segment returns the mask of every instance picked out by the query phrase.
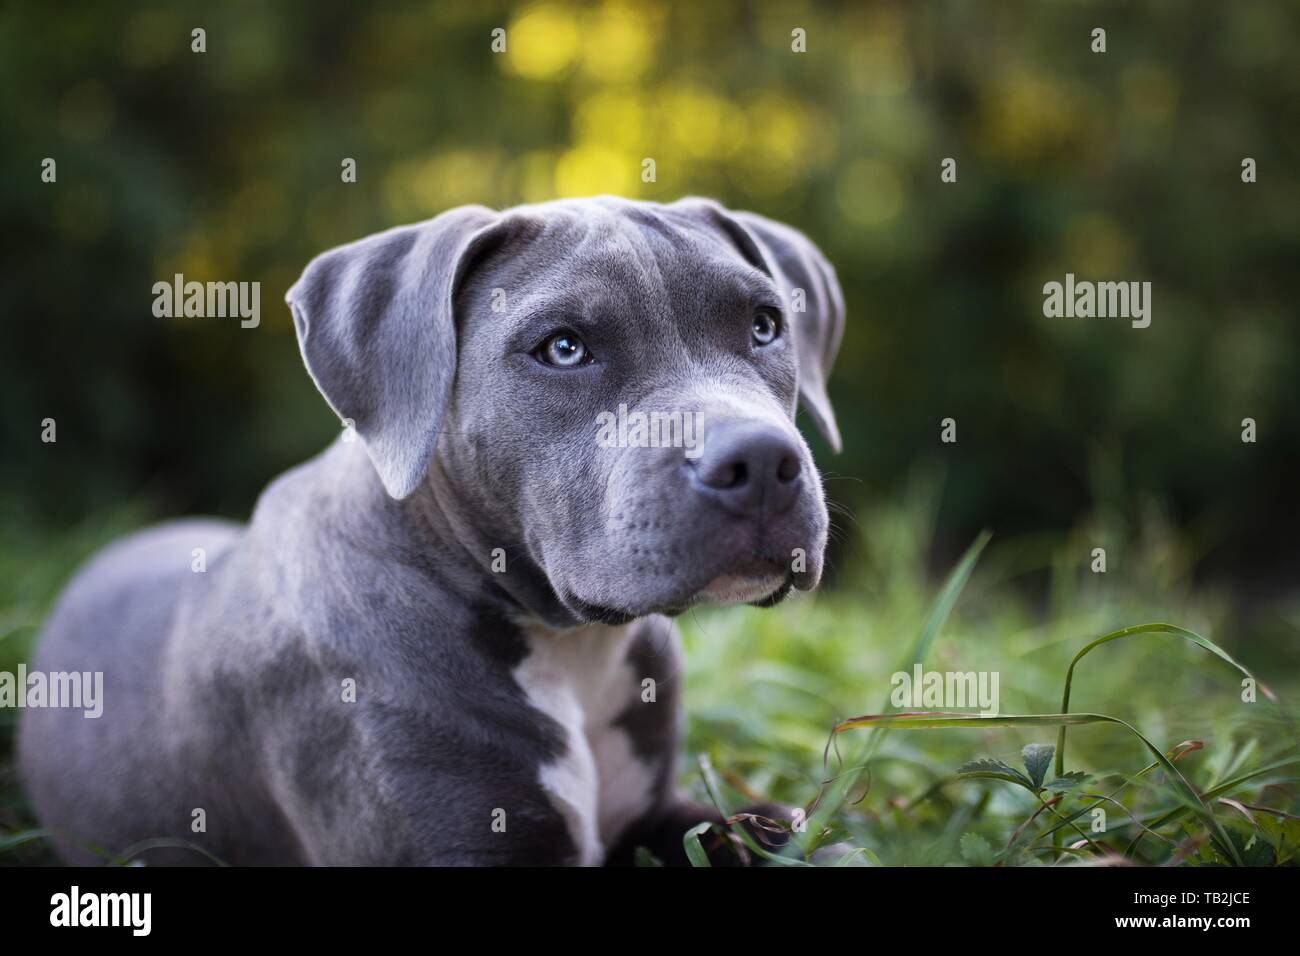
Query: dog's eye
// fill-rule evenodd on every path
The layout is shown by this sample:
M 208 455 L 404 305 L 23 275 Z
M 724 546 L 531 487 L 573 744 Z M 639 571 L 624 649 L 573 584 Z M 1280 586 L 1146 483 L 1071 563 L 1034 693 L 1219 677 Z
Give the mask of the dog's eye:
M 587 364 L 592 360 L 590 352 L 584 342 L 575 333 L 563 331 L 551 335 L 534 354 L 543 363 L 561 368 L 572 368 Z
M 779 337 L 781 330 L 780 316 L 768 309 L 762 309 L 756 313 L 753 321 L 752 330 L 753 341 L 760 346 L 768 345 Z

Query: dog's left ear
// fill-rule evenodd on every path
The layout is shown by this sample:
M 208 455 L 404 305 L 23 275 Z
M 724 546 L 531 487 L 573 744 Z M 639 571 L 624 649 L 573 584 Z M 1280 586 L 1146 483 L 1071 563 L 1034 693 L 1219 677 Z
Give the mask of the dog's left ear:
M 785 301 L 784 315 L 794 334 L 798 361 L 800 398 L 834 453 L 842 451 L 842 442 L 827 391 L 827 381 L 843 335 L 845 315 L 843 296 L 834 268 L 816 246 L 799 231 L 754 213 L 730 212 L 730 216 L 743 225 L 763 252 Z
M 483 206 L 467 206 L 448 211 L 430 221 L 392 229 L 331 250 L 314 258 L 287 293 L 305 365 L 327 402 L 340 418 L 351 421 L 390 496 L 400 499 L 409 496 L 423 480 L 435 447 L 456 371 L 457 337 L 453 306 L 456 290 L 468 263 L 502 217 Z

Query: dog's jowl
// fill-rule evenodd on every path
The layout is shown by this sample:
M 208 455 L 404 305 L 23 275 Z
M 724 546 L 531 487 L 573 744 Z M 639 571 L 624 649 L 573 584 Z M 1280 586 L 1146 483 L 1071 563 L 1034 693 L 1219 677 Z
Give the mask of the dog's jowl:
M 828 522 L 819 475 L 793 419 L 800 404 L 834 450 L 840 441 L 824 385 L 844 324 L 835 271 L 800 232 L 702 199 L 663 205 L 602 198 L 493 210 L 468 206 L 329 251 L 311 262 L 288 296 L 307 372 L 347 429 L 332 447 L 268 485 L 246 527 L 207 519 L 175 522 L 125 538 L 95 557 L 66 589 L 46 626 L 33 670 L 103 673 L 100 719 L 57 707 L 22 711 L 21 766 L 34 805 L 68 860 L 90 862 L 158 837 L 169 841 L 145 854 L 153 862 L 363 864 L 592 864 L 625 861 L 639 845 L 670 862 L 680 858 L 682 831 L 714 813 L 685 803 L 675 788 L 682 662 L 671 617 L 702 601 L 767 605 L 819 583 Z M 641 436 L 638 423 L 688 423 Z

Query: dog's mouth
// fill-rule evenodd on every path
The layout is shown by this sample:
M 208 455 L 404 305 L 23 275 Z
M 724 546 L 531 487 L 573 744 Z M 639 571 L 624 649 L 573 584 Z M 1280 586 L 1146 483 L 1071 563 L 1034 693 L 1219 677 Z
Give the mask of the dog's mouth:
M 683 599 L 667 601 L 656 606 L 633 610 L 588 602 L 569 591 L 566 602 L 584 619 L 618 627 L 647 614 L 679 615 L 693 607 L 706 604 L 727 605 L 749 604 L 761 608 L 771 607 L 781 602 L 796 587 L 796 576 L 789 568 L 765 558 L 751 558 L 738 563 Z
M 793 574 L 786 568 L 766 559 L 756 558 L 741 563 L 710 581 L 691 598 L 690 605 L 707 603 L 724 604 L 752 604 L 763 607 L 771 606 L 785 597 L 793 586 Z
M 570 593 L 567 599 L 567 603 L 580 614 L 583 619 L 617 627 L 627 624 L 639 617 L 651 612 L 634 612 L 592 603 L 585 601 Z M 664 611 L 670 614 L 675 612 Z

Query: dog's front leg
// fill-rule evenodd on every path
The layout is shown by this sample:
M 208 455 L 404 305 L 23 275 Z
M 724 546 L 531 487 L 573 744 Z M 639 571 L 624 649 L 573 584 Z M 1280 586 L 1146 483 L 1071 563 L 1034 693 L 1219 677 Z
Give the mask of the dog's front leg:
M 569 865 L 580 860 L 566 821 L 538 783 L 537 766 L 518 737 L 507 745 L 463 721 L 433 721 L 427 712 L 359 702 L 352 711 L 313 712 L 309 719 L 284 725 L 272 747 L 272 794 L 301 847 L 301 862 L 313 865 Z

